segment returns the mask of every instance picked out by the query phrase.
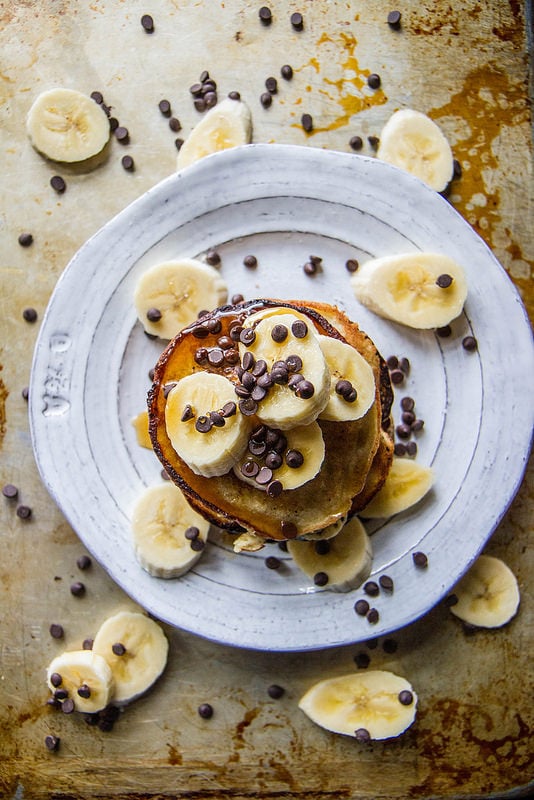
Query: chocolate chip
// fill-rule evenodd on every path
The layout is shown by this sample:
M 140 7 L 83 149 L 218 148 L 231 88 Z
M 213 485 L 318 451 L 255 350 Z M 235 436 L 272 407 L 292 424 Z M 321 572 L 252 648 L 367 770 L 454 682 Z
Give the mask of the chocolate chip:
M 272 470 L 265 466 L 260 468 L 255 478 L 256 482 L 260 485 L 267 485 L 271 481 L 273 476 L 272 474 Z
M 445 338 L 450 337 L 452 333 L 452 330 L 451 326 L 447 324 L 436 329 L 436 334 L 441 338 Z
M 91 638 L 85 638 L 82 644 L 82 649 L 87 650 L 92 650 L 94 640 Z
M 203 703 L 198 706 L 198 715 L 204 719 L 209 719 L 213 716 L 214 710 L 211 704 L 207 703 Z
M 402 439 L 406 439 L 410 437 L 411 433 L 411 426 L 403 424 L 396 425 L 395 431 L 397 436 Z
M 208 363 L 212 366 L 216 367 L 221 366 L 224 361 L 224 352 L 221 348 L 215 347 L 208 350 Z
M 29 307 L 24 309 L 22 313 L 24 320 L 28 322 L 33 323 L 37 320 L 38 316 L 37 311 L 33 308 Z
M 59 688 L 54 691 L 54 697 L 55 699 L 60 701 L 65 700 L 68 696 L 68 691 L 63 688 Z
M 243 328 L 240 333 L 239 339 L 242 344 L 249 345 L 255 341 L 256 337 L 255 330 L 252 328 Z
M 271 333 L 271 338 L 277 343 L 281 343 L 287 339 L 288 333 L 288 329 L 285 325 L 281 324 L 277 324 L 272 327 Z
M 390 27 L 394 29 L 399 29 L 401 21 L 401 12 L 395 10 L 390 12 L 389 11 L 387 18 L 387 22 Z
M 344 396 L 352 391 L 352 385 L 349 380 L 343 379 L 339 379 L 335 385 L 335 392 L 340 395 Z
M 273 684 L 268 687 L 267 692 L 269 696 L 273 699 L 280 699 L 285 693 L 285 689 L 279 685 Z
M 2 493 L 6 498 L 12 499 L 16 499 L 18 495 L 18 488 L 12 484 L 7 484 L 3 486 Z
M 260 441 L 250 438 L 248 445 L 248 449 L 251 454 L 255 456 L 260 457 L 266 453 L 267 449 L 267 445 L 265 441 Z
M 241 413 L 245 416 L 252 416 L 257 413 L 258 407 L 257 401 L 254 401 L 251 397 L 246 399 L 242 399 L 239 403 L 239 409 Z
M 305 322 L 301 320 L 296 320 L 298 321 L 293 322 L 291 326 L 291 330 L 295 338 L 301 339 L 305 338 L 308 332 L 308 328 Z
M 270 94 L 276 94 L 278 89 L 277 81 L 275 77 L 269 76 L 265 81 L 265 86 L 267 90 Z
M 366 669 L 369 665 L 371 660 L 369 655 L 364 652 L 360 652 L 354 656 L 354 661 L 358 668 Z
M 314 545 L 314 549 L 317 555 L 325 555 L 330 552 L 331 546 L 329 539 L 322 539 L 315 541 Z
M 141 24 L 145 32 L 150 34 L 154 32 L 154 21 L 151 15 L 145 13 L 141 18 Z
M 377 609 L 375 608 L 370 608 L 366 615 L 367 621 L 371 624 L 375 624 L 378 622 L 379 618 L 379 613 Z
M 407 357 L 401 357 L 399 360 L 399 367 L 402 372 L 406 375 L 408 375 L 410 371 L 410 363 Z
M 215 249 L 211 249 L 207 251 L 205 258 L 207 263 L 213 266 L 218 266 L 221 262 L 221 256 Z
M 86 684 L 82 684 L 77 690 L 77 694 L 82 698 L 87 699 L 91 696 L 91 691 L 90 687 Z
M 305 132 L 310 133 L 313 129 L 313 120 L 312 116 L 308 113 L 304 113 L 301 118 L 302 126 Z
M 382 588 L 387 592 L 393 592 L 394 587 L 394 583 L 391 577 L 387 575 L 381 575 L 379 578 L 379 583 Z
M 122 656 L 126 653 L 126 649 L 124 645 L 122 643 L 118 642 L 113 644 L 111 649 L 114 654 L 118 656 Z
M 375 597 L 379 595 L 379 587 L 377 583 L 373 581 L 368 581 L 363 585 L 363 590 L 368 596 Z
M 293 469 L 301 467 L 304 462 L 304 457 L 301 451 L 294 449 L 290 449 L 286 454 L 285 459 L 287 466 Z
M 345 263 L 346 268 L 349 273 L 353 273 L 357 271 L 359 267 L 359 262 L 355 259 L 348 259 Z
M 151 322 L 155 323 L 161 320 L 162 316 L 162 312 L 158 309 L 154 307 L 147 309 L 146 315 L 147 319 Z
M 324 586 L 328 583 L 329 579 L 328 574 L 323 571 L 319 571 L 313 576 L 313 580 L 314 584 L 320 587 Z
M 428 565 L 428 559 L 425 553 L 419 551 L 413 553 L 412 556 L 413 562 L 416 567 L 422 568 L 426 568 Z
M 445 598 L 444 603 L 447 608 L 449 608 L 455 606 L 458 602 L 458 598 L 456 594 L 452 593 Z
M 285 541 L 278 541 L 277 544 L 278 548 L 282 551 L 284 552 L 288 552 L 287 542 Z
M 216 411 L 210 411 L 209 416 L 212 422 L 215 427 L 224 427 L 226 423 L 224 416 L 220 412 Z
M 260 468 L 257 462 L 251 459 L 246 461 L 241 465 L 240 470 L 242 474 L 246 477 L 251 477 L 251 478 L 255 477 L 258 473 Z
M 211 419 L 206 415 L 200 415 L 196 420 L 195 424 L 195 428 L 198 432 L 205 433 L 209 432 L 213 426 Z
M 171 113 L 171 105 L 169 101 L 165 99 L 162 99 L 158 104 L 159 109 L 162 115 L 166 117 L 170 117 Z
M 290 20 L 291 25 L 295 30 L 299 31 L 303 30 L 303 17 L 301 13 L 297 12 L 291 14 Z
M 184 143 L 184 139 L 182 138 L 176 138 L 174 141 L 177 150 L 180 150 Z
M 411 691 L 407 690 L 402 690 L 398 696 L 399 702 L 403 705 L 407 706 L 412 704 L 414 699 Z
M 45 737 L 44 741 L 46 748 L 50 751 L 57 751 L 60 745 L 60 737 L 50 734 Z
M 272 13 L 270 9 L 266 6 L 262 6 L 259 10 L 258 14 L 261 22 L 265 25 L 270 25 L 272 21 Z
M 396 652 L 398 647 L 396 640 L 389 638 L 384 640 L 382 647 L 385 653 L 392 654 Z
M 243 302 L 244 298 L 243 294 L 237 293 L 233 295 L 232 294 L 231 301 L 232 305 L 235 305 Z
M 462 168 L 461 164 L 457 159 L 453 159 L 453 179 L 461 178 L 462 174 Z
M 303 367 L 303 363 L 301 358 L 296 354 L 291 354 L 284 360 L 290 373 L 298 373 Z
M 17 507 L 16 512 L 17 516 L 22 519 L 29 519 L 32 515 L 32 510 L 29 506 L 21 504 Z
M 291 66 L 286 64 L 282 66 L 280 72 L 281 72 L 281 76 L 286 80 L 291 80 L 293 76 L 293 70 Z
M 405 376 L 403 372 L 399 369 L 395 369 L 391 371 L 390 376 L 391 382 L 395 385 L 399 385 L 404 382 Z
M 436 280 L 436 285 L 441 288 L 446 288 L 450 287 L 453 281 L 453 277 L 450 275 L 445 273 L 438 276 Z
M 18 238 L 18 240 L 19 244 L 23 247 L 30 247 L 33 242 L 33 235 L 30 233 L 25 232 L 27 233 L 21 233 Z
M 405 456 L 407 452 L 407 448 L 406 445 L 400 442 L 396 442 L 394 446 L 394 453 L 395 455 L 400 457 Z
M 92 564 L 92 560 L 88 555 L 84 554 L 78 558 L 76 562 L 77 566 L 80 570 L 85 570 L 89 568 Z
M 59 194 L 65 193 L 66 188 L 66 183 L 64 179 L 58 175 L 54 175 L 50 180 L 50 184 L 53 189 Z
M 126 171 L 134 171 L 135 169 L 135 164 L 133 159 L 130 155 L 126 155 L 121 158 L 121 163 L 123 167 Z
M 244 257 L 243 262 L 244 266 L 250 269 L 257 267 L 258 262 L 256 256 L 249 254 Z
M 50 682 L 52 686 L 56 688 L 60 686 L 62 682 L 62 677 L 59 673 L 55 672 L 50 675 Z
M 267 493 L 269 497 L 274 498 L 279 497 L 283 490 L 283 486 L 280 481 L 275 479 L 270 482 L 267 486 Z
M 179 120 L 175 117 L 171 117 L 169 120 L 169 126 L 170 130 L 176 133 L 180 131 L 182 127 L 182 126 Z
M 378 147 L 380 142 L 379 137 L 378 137 L 374 135 L 367 136 L 367 140 L 370 146 L 375 151 Z
M 367 743 L 372 740 L 370 734 L 367 729 L 363 728 L 355 729 L 354 735 L 357 741 L 363 743 Z
M 123 144 L 127 144 L 129 141 L 129 130 L 124 126 L 119 125 L 114 131 L 115 137 L 119 143 Z
M 410 456 L 410 457 L 414 457 L 417 453 L 417 446 L 416 442 L 412 441 L 411 441 L 406 444 L 406 454 Z
M 270 107 L 272 103 L 272 97 L 271 93 L 267 92 L 265 92 L 260 95 L 260 102 L 263 107 L 266 108 Z
M 232 91 L 228 93 L 228 98 L 233 100 L 238 101 L 241 99 L 241 96 L 239 92 L 237 91 Z
M 414 423 L 416 418 L 414 413 L 412 412 L 414 411 L 406 411 L 402 413 L 401 418 L 402 422 L 407 425 L 410 426 Z
M 281 531 L 283 535 L 287 539 L 291 539 L 296 538 L 297 534 L 298 534 L 298 530 L 296 526 L 292 521 L 282 520 L 280 524 Z
M 315 390 L 313 384 L 305 379 L 300 381 L 296 388 L 295 393 L 298 397 L 304 399 L 310 399 L 313 395 Z
M 349 139 L 349 145 L 354 151 L 358 151 L 362 149 L 363 145 L 363 141 L 361 137 L 357 135 L 354 136 Z
M 70 591 L 73 596 L 79 597 L 84 595 L 86 590 L 85 585 L 81 582 L 74 582 L 70 587 Z
M 184 532 L 184 536 L 188 541 L 192 541 L 197 538 L 200 534 L 199 528 L 196 526 L 189 526 Z
M 118 120 L 114 117 L 110 117 L 109 120 L 110 131 L 113 133 L 117 128 L 119 124 Z
M 198 552 L 202 551 L 205 547 L 205 542 L 200 536 L 190 541 L 190 546 L 192 550 Z
M 220 412 L 227 418 L 235 415 L 237 411 L 237 407 L 235 402 L 231 401 L 225 403 Z
M 268 569 L 275 570 L 279 569 L 281 565 L 281 561 L 277 558 L 274 556 L 270 556 L 265 559 L 265 564 Z
M 71 698 L 66 698 L 63 702 L 61 708 L 62 712 L 66 714 L 69 714 L 74 712 L 75 708 L 75 704 L 73 699 Z
M 377 89 L 380 87 L 381 83 L 381 79 L 379 75 L 375 73 L 373 73 L 368 76 L 367 81 L 368 86 L 373 89 Z
M 465 350 L 471 352 L 477 350 L 477 343 L 476 339 L 472 336 L 467 336 L 462 339 L 462 345 Z
M 414 399 L 408 396 L 404 396 L 401 400 L 400 404 L 403 411 L 412 411 L 415 407 L 415 403 Z
M 416 419 L 412 424 L 411 428 L 413 432 L 418 432 L 422 430 L 424 426 L 424 421 L 421 419 Z

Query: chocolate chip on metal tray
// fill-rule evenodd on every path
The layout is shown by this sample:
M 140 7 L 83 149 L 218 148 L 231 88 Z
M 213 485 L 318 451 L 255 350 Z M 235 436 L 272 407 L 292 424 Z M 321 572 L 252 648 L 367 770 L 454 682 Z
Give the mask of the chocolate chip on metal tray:
M 234 91 L 229 92 L 228 97 L 233 100 L 238 101 L 241 99 L 241 96 L 239 92 L 234 90 Z
M 439 275 L 435 282 L 438 287 L 442 288 L 446 288 L 450 287 L 453 282 L 453 277 L 450 275 L 446 273 Z
M 166 99 L 162 99 L 158 104 L 158 107 L 162 115 L 166 117 L 170 117 L 171 113 L 171 106 L 170 102 Z
M 270 9 L 266 6 L 262 6 L 259 10 L 258 14 L 260 20 L 263 25 L 270 25 L 272 21 L 272 13 Z
M 375 624 L 378 622 L 379 618 L 379 613 L 377 609 L 375 608 L 370 608 L 366 616 L 367 620 L 370 624 Z
M 268 687 L 267 692 L 268 696 L 273 699 L 280 699 L 285 693 L 285 689 L 279 685 L 273 684 Z
M 146 311 L 146 316 L 149 321 L 154 323 L 160 321 L 162 317 L 162 312 L 158 308 L 152 307 Z
M 64 179 L 58 175 L 54 175 L 50 180 L 50 184 L 53 189 L 59 194 L 65 193 L 66 188 L 66 183 Z
M 129 130 L 124 126 L 119 125 L 114 131 L 115 137 L 119 143 L 123 144 L 127 144 L 129 141 Z
M 329 580 L 329 577 L 327 573 L 323 571 L 319 571 L 313 576 L 313 580 L 314 584 L 320 587 L 326 586 Z
M 184 143 L 184 139 L 182 138 L 176 138 L 174 141 L 177 150 L 180 150 Z
M 274 76 L 269 76 L 265 81 L 265 86 L 267 90 L 270 94 L 276 94 L 278 90 L 278 85 L 277 80 Z
M 348 259 L 345 263 L 346 268 L 349 273 L 353 273 L 357 271 L 359 267 L 359 262 L 355 259 Z
M 282 66 L 280 72 L 281 72 L 281 76 L 286 80 L 291 80 L 293 76 L 293 68 L 289 65 L 287 64 Z
M 76 562 L 77 566 L 80 570 L 86 570 L 93 564 L 91 559 L 88 555 L 84 554 L 77 558 Z
M 361 150 L 363 146 L 363 140 L 360 136 L 356 135 L 350 138 L 349 142 L 349 146 L 350 146 L 352 150 L 357 151 Z
M 436 329 L 436 334 L 441 338 L 446 338 L 451 336 L 452 334 L 452 330 L 451 325 L 447 324 Z
M 265 566 L 269 569 L 273 570 L 277 570 L 279 569 L 281 565 L 281 560 L 274 556 L 270 556 L 265 559 Z
M 299 31 L 303 30 L 303 18 L 302 14 L 298 12 L 294 12 L 290 18 L 290 23 L 294 30 Z
M 64 630 L 63 626 L 57 623 L 52 623 L 49 628 L 49 631 L 52 638 L 59 639 L 63 638 L 64 634 Z
M 94 91 L 92 92 L 91 92 L 90 96 L 93 101 L 99 105 L 103 105 L 104 99 L 103 94 L 99 91 Z
M 141 18 L 141 24 L 146 33 L 152 34 L 155 29 L 153 17 L 148 14 L 144 14 Z
M 207 703 L 203 703 L 198 706 L 198 715 L 204 719 L 209 719 L 213 716 L 214 710 L 211 704 Z
M 30 233 L 26 232 L 19 234 L 18 240 L 19 244 L 23 247 L 29 247 L 33 242 L 33 235 Z
M 390 593 L 393 592 L 394 587 L 394 583 L 392 578 L 388 575 L 384 574 L 379 577 L 379 584 L 381 588 Z
M 257 267 L 258 261 L 257 262 L 257 257 L 255 255 L 249 254 L 244 257 L 243 262 L 244 266 L 251 269 Z
M 84 595 L 86 590 L 85 585 L 81 582 L 74 582 L 70 587 L 70 591 L 73 596 L 80 597 Z
M 375 73 L 373 73 L 368 76 L 367 81 L 368 86 L 373 89 L 377 89 L 380 87 L 381 83 L 381 79 L 379 75 Z
M 85 638 L 82 644 L 82 649 L 87 650 L 92 650 L 93 646 L 93 639 L 91 638 Z
M 2 492 L 3 496 L 9 499 L 16 499 L 18 495 L 18 489 L 15 485 L 11 484 L 7 484 L 3 486 Z
M 369 144 L 369 146 L 375 151 L 378 147 L 380 142 L 379 137 L 378 137 L 374 135 L 371 135 L 366 138 Z
M 463 348 L 467 351 L 474 352 L 477 348 L 477 342 L 474 336 L 467 336 L 463 338 L 462 343 Z
M 400 28 L 401 20 L 401 12 L 397 10 L 393 10 L 388 13 L 387 20 L 388 25 L 392 28 L 396 30 Z
M 367 600 L 363 599 L 358 599 L 354 605 L 354 609 L 356 613 L 360 616 L 366 616 L 369 610 L 370 606 Z
M 28 322 L 33 323 L 37 320 L 38 316 L 37 312 L 34 308 L 28 307 L 23 310 L 22 315 L 24 320 Z
M 270 107 L 272 103 L 272 94 L 269 92 L 263 92 L 260 96 L 260 102 L 263 107 L 266 108 Z
M 134 160 L 131 155 L 126 155 L 122 157 L 121 162 L 122 167 L 127 171 L 131 172 L 135 171 L 135 165 Z
M 221 262 L 221 257 L 219 253 L 215 249 L 211 249 L 207 251 L 205 256 L 206 262 L 212 266 L 218 266 Z
M 16 512 L 17 516 L 21 519 L 29 519 L 32 515 L 32 509 L 26 505 L 22 504 L 17 507 Z
M 428 556 L 423 552 L 419 551 L 413 553 L 412 556 L 413 562 L 416 567 L 422 568 L 426 568 L 428 565 Z
M 312 116 L 308 113 L 304 113 L 301 118 L 301 123 L 303 128 L 306 133 L 312 132 L 313 128 L 313 120 Z
M 372 597 L 378 596 L 380 591 L 378 584 L 374 581 L 367 581 L 363 587 L 363 591 L 368 595 Z

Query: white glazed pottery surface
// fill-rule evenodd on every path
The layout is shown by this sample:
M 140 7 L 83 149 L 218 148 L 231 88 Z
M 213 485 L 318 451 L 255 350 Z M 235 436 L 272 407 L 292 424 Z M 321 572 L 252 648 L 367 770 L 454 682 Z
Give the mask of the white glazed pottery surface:
M 249 145 L 210 156 L 161 182 L 113 219 L 81 248 L 63 273 L 49 303 L 34 354 L 30 392 L 30 423 L 35 454 L 43 481 L 86 547 L 125 591 L 160 620 L 228 645 L 276 651 L 308 650 L 352 643 L 388 633 L 420 617 L 446 594 L 479 553 L 517 491 L 528 457 L 533 420 L 534 358 L 530 328 L 518 294 L 492 253 L 447 201 L 409 175 L 373 158 L 289 145 Z M 146 407 L 149 373 L 165 343 L 148 339 L 136 317 L 132 300 L 136 281 L 146 268 L 170 257 L 202 257 L 209 248 L 217 248 L 230 295 L 325 301 L 339 306 L 371 336 L 384 356 L 408 356 L 412 367 L 405 385 L 396 392 L 395 415 L 402 395 L 411 395 L 426 426 L 417 439 L 419 461 L 435 468 L 435 486 L 420 504 L 389 520 L 369 525 L 374 551 L 373 577 L 387 574 L 394 580 L 394 591 L 371 600 L 381 616 L 374 626 L 354 613 L 354 604 L 363 590 L 341 593 L 315 587 L 274 543 L 258 553 L 236 555 L 215 530 L 201 560 L 185 577 L 167 581 L 150 577 L 135 561 L 128 522 L 132 507 L 143 488 L 161 481 L 159 463 L 153 453 L 138 446 L 131 419 Z M 349 257 L 359 259 L 419 250 L 439 251 L 457 260 L 466 270 L 469 292 L 463 315 L 453 323 L 453 336 L 441 339 L 431 331 L 414 331 L 372 315 L 353 298 L 345 263 Z M 323 270 L 311 278 L 301 268 L 312 254 L 323 258 Z M 418 549 L 428 554 L 428 568 L 415 569 L 411 554 Z M 469 333 L 477 338 L 478 350 L 466 353 L 460 342 Z M 266 556 L 275 555 L 283 561 L 279 571 L 265 568 Z M 256 254 L 259 264 L 253 271 L 242 264 L 245 254 Z

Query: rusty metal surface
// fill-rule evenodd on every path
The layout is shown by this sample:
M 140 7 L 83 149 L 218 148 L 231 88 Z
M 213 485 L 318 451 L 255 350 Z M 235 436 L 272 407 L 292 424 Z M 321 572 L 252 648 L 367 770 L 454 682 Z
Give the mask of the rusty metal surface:
M 398 648 L 390 654 L 384 641 L 301 656 L 237 651 L 167 628 L 171 646 L 168 670 L 150 693 L 124 711 L 111 733 L 46 708 L 45 666 L 60 649 L 79 646 L 108 614 L 131 603 L 96 563 L 83 577 L 88 592 L 80 599 L 69 594 L 70 583 L 81 578 L 75 560 L 84 550 L 42 486 L 33 459 L 22 389 L 27 385 L 37 325 L 22 320 L 22 309 L 33 305 L 41 316 L 61 271 L 84 241 L 121 208 L 175 169 L 175 137 L 156 107 L 167 96 L 187 135 L 197 117 L 188 90 L 206 68 L 218 82 L 220 95 L 237 88 L 253 109 L 254 141 L 299 143 L 348 151 L 350 136 L 362 135 L 366 154 L 373 154 L 366 137 L 377 134 L 393 109 L 409 105 L 429 114 L 443 127 L 462 166 L 462 178 L 454 183 L 450 201 L 488 243 L 520 291 L 532 320 L 534 243 L 531 118 L 525 8 L 518 0 L 402 2 L 402 30 L 390 31 L 385 19 L 392 6 L 379 2 L 272 2 L 274 22 L 268 29 L 258 23 L 258 4 L 234 0 L 58 1 L 0 2 L 0 253 L 0 478 L 20 488 L 20 500 L 33 508 L 31 520 L 18 519 L 12 503 L 0 497 L 1 587 L 0 654 L 0 797 L 351 798 L 473 798 L 525 794 L 533 774 L 532 563 L 532 467 L 485 552 L 501 556 L 518 576 L 522 597 L 520 614 L 506 628 L 469 635 L 443 606 L 393 636 Z M 420 694 L 417 723 L 399 740 L 364 747 L 313 726 L 296 707 L 299 697 L 314 680 L 355 669 L 354 655 L 366 651 L 373 667 L 390 669 L 408 677 Z M 100 92 L 132 134 L 127 150 L 137 162 L 134 174 L 124 172 L 119 160 L 126 151 L 113 141 L 107 161 L 91 173 L 59 170 L 34 153 L 24 133 L 25 114 L 37 92 L 56 84 Z M 284 62 L 293 65 L 294 81 L 283 83 L 268 111 L 258 103 L 267 76 L 276 75 Z M 49 179 L 57 171 L 66 177 L 68 189 L 61 197 L 50 190 Z M 47 752 L 43 737 L 52 731 L 62 738 L 58 753 Z M 145 35 L 138 20 L 147 11 L 155 17 L 155 34 Z M 369 93 L 364 82 L 371 71 L 381 74 L 382 89 Z M 294 33 L 288 19 L 298 9 L 305 15 L 304 31 Z M 51 621 L 65 625 L 65 639 L 58 643 L 47 633 Z M 314 132 L 305 135 L 298 121 L 305 110 L 314 116 Z M 212 720 L 202 720 L 195 709 L 204 701 L 216 708 Z M 20 248 L 16 237 L 26 229 L 35 236 L 32 247 Z M 269 699 L 266 688 L 274 682 L 286 688 L 280 700 Z

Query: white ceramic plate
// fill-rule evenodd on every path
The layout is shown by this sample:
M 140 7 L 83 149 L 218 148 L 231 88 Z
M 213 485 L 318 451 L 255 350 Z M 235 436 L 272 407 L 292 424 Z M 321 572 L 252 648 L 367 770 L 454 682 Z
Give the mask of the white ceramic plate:
M 409 175 L 374 159 L 311 148 L 277 145 L 250 145 L 209 157 L 156 186 L 112 220 L 81 248 L 60 278 L 44 318 L 34 356 L 30 396 L 31 429 L 36 458 L 44 483 L 86 546 L 125 591 L 157 617 L 183 629 L 226 644 L 268 650 L 307 650 L 351 643 L 390 632 L 420 617 L 445 595 L 479 553 L 517 491 L 528 455 L 533 420 L 534 362 L 530 330 L 521 302 L 510 280 L 480 238 L 444 199 Z M 374 576 L 391 575 L 395 591 L 372 600 L 381 617 L 374 626 L 353 612 L 361 590 L 343 594 L 313 586 L 274 543 L 259 553 L 235 555 L 216 535 L 193 570 L 180 579 L 167 581 L 150 577 L 136 562 L 130 540 L 129 515 L 142 489 L 160 481 L 160 466 L 152 452 L 138 447 L 131 419 L 145 407 L 149 371 L 164 345 L 143 335 L 131 301 L 136 281 L 147 267 L 171 256 L 203 257 L 208 248 L 218 249 L 230 295 L 324 300 L 339 305 L 369 333 L 385 357 L 394 354 L 410 358 L 411 375 L 396 396 L 395 410 L 404 393 L 413 396 L 426 428 L 418 437 L 418 460 L 435 468 L 435 488 L 419 505 L 373 528 Z M 345 262 L 349 258 L 360 259 L 415 250 L 441 251 L 462 263 L 468 275 L 469 293 L 464 315 L 453 323 L 453 336 L 441 339 L 432 332 L 412 331 L 374 316 L 352 298 Z M 311 278 L 301 268 L 312 253 L 323 258 L 323 271 Z M 418 549 L 428 554 L 428 569 L 415 569 L 411 555 Z M 467 333 L 477 337 L 478 351 L 466 353 L 460 342 Z M 266 569 L 265 557 L 276 554 L 283 562 L 279 570 Z M 244 268 L 242 259 L 251 252 L 259 258 L 256 270 Z

